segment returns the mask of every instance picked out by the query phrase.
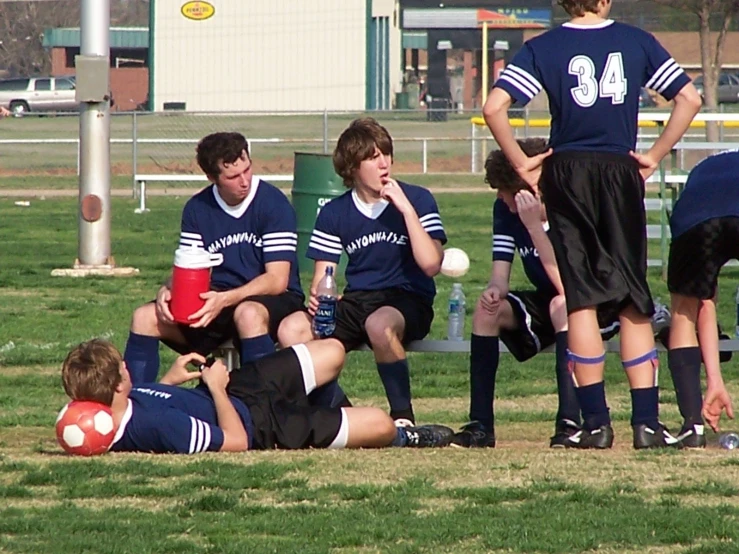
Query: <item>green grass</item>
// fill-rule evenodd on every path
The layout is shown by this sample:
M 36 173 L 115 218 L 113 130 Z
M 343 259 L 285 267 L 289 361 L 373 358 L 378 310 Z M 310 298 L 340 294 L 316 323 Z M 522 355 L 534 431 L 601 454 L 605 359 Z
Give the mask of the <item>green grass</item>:
M 71 266 L 77 254 L 77 211 L 75 198 L 33 200 L 29 208 L 15 207 L 12 199 L 0 199 L 0 498 L 0 552 L 302 552 L 306 553 L 639 552 L 739 552 L 739 459 L 713 446 L 702 452 L 634 452 L 630 447 L 630 403 L 625 376 L 614 356 L 608 358 L 607 389 L 617 437 L 615 449 L 604 453 L 551 451 L 546 447 L 556 409 L 556 391 L 551 354 L 521 364 L 502 356 L 496 393 L 498 448 L 488 451 L 438 450 L 262 452 L 189 456 L 111 455 L 91 460 L 65 457 L 54 441 L 53 426 L 57 411 L 66 401 L 59 379 L 59 363 L 72 345 L 102 335 L 123 349 L 133 308 L 150 299 L 167 275 L 178 238 L 179 217 L 185 198 L 151 197 L 149 214 L 134 215 L 134 200 L 113 199 L 112 250 L 118 265 L 139 267 L 140 275 L 127 278 L 51 278 L 51 269 Z M 458 425 L 467 419 L 468 361 L 466 354 L 410 354 L 415 408 L 419 421 Z M 462 279 L 470 310 L 487 282 L 490 265 L 490 193 L 482 194 L 439 194 L 437 198 L 451 245 L 466 249 L 472 261 L 470 273 Z M 384 396 L 370 353 L 351 353 L 341 383 L 355 403 L 386 407 Z M 733 329 L 737 270 L 728 268 L 722 274 L 719 316 L 724 328 Z M 664 357 L 660 395 L 663 419 L 674 427 L 680 420 Z M 431 339 L 445 336 L 444 307 L 453 281 L 440 275 Z M 739 394 L 737 364 L 735 360 L 723 367 L 729 390 Z M 667 300 L 666 288 L 656 269 L 649 274 L 653 293 Z M 527 286 L 518 261 L 513 271 L 513 287 Z M 172 362 L 173 354 L 162 347 L 163 366 Z M 445 184 L 429 177 L 428 186 Z

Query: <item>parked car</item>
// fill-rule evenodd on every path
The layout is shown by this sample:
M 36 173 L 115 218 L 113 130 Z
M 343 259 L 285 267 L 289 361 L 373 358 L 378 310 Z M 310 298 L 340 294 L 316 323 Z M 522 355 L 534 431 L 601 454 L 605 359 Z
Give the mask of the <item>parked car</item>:
M 718 103 L 735 103 L 739 102 L 739 75 L 731 73 L 723 72 L 719 75 L 718 92 Z M 704 96 L 703 75 L 699 75 L 692 81 L 702 98 Z
M 78 103 L 75 97 L 75 81 L 73 77 L 34 77 L 30 78 L 17 78 L 0 80 L 0 106 L 6 107 L 17 117 L 29 112 L 70 111 L 78 110 Z
M 651 95 L 643 86 L 640 90 L 639 101 L 639 108 L 651 108 L 657 106 L 656 102 Z

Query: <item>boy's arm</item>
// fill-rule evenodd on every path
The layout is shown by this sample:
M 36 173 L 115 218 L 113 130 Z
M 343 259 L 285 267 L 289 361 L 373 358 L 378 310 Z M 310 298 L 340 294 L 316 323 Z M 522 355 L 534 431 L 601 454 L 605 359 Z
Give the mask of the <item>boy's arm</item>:
M 526 228 L 539 255 L 540 260 L 546 273 L 559 295 L 564 295 L 564 290 L 555 256 L 551 242 L 542 224 L 541 215 L 541 204 L 538 198 L 529 192 L 522 190 L 516 194 L 515 199 L 519 217 Z
M 500 147 L 517 172 L 525 182 L 538 192 L 542 161 L 552 153 L 551 149 L 541 154 L 529 158 L 523 151 L 516 141 L 508 116 L 508 111 L 512 103 L 512 98 L 509 93 L 501 88 L 495 87 L 489 94 L 483 107 L 483 117 L 493 136 Z
M 248 439 L 244 425 L 238 413 L 234 407 L 226 391 L 229 380 L 228 369 L 219 359 L 210 367 L 205 368 L 202 372 L 202 379 L 207 386 L 214 401 L 218 420 L 218 426 L 223 431 L 224 439 L 220 451 L 233 452 L 239 452 L 248 450 Z
M 509 289 L 510 275 L 512 263 L 501 260 L 494 260 L 492 266 L 490 279 L 488 285 L 481 295 L 480 299 L 480 303 L 483 309 L 492 315 L 496 314 L 499 308 L 501 301 L 507 296 Z
M 645 180 L 654 173 L 660 161 L 667 155 L 688 129 L 693 119 L 700 109 L 702 104 L 701 98 L 693 84 L 689 81 L 674 98 L 674 105 L 668 122 L 663 131 L 646 154 L 640 154 L 632 152 L 632 156 L 638 160 L 641 166 L 640 173 Z
M 713 299 L 701 301 L 698 312 L 697 323 L 697 332 L 701 353 L 706 370 L 706 389 L 703 408 L 703 416 L 714 431 L 719 431 L 719 424 L 721 413 L 725 410 L 727 415 L 730 419 L 734 418 L 732 403 L 723 381 L 719 358 L 716 307 Z

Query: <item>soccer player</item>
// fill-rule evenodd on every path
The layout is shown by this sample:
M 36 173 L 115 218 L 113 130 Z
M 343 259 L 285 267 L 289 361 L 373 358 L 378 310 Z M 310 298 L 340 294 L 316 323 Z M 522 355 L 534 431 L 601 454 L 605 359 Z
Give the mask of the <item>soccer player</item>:
M 558 393 L 558 407 L 554 434 L 549 441 L 552 448 L 568 446 L 567 439 L 581 430 L 580 411 L 567 361 L 567 316 L 564 293 L 548 232 L 549 227 L 544 206 L 534 192 L 515 171 L 502 151 L 492 151 L 485 162 L 485 181 L 498 193 L 493 209 L 493 263 L 489 283 L 477 302 L 473 318 L 470 363 L 470 420 L 454 438 L 453 445 L 465 447 L 495 447 L 494 414 L 495 382 L 499 361 L 499 340 L 503 341 L 517 361 L 525 361 L 552 344 L 556 345 L 556 377 Z M 516 250 L 520 255 L 524 271 L 534 290 L 509 290 L 511 268 Z M 597 313 L 603 341 L 617 334 L 619 327 L 617 310 L 602 310 Z M 517 142 L 527 156 L 535 156 L 548 150 L 545 139 L 525 139 Z
M 159 383 L 137 384 L 132 382 L 127 366 L 114 346 L 106 341 L 96 339 L 81 344 L 70 351 L 62 366 L 62 380 L 65 391 L 74 400 L 96 401 L 111 407 L 117 431 L 110 451 L 192 454 L 209 451 L 243 451 L 256 449 L 347 448 L 396 446 L 419 447 L 439 447 L 448 445 L 453 434 L 452 429 L 437 425 L 397 429 L 388 415 L 378 408 L 313 407 L 306 397 L 315 387 L 336 379 L 343 364 L 344 350 L 337 340 L 316 341 L 273 353 L 229 373 L 223 363 L 218 361 L 208 367 L 202 354 L 190 353 L 179 357 Z M 202 381 L 194 389 L 178 386 L 198 378 Z M 201 371 L 188 371 L 187 363 L 201 363 Z
M 159 289 L 155 301 L 135 309 L 124 356 L 134 384 L 155 381 L 159 367 L 158 345 L 161 340 L 181 353 L 192 351 L 207 355 L 226 340 L 232 339 L 240 346 L 241 364 L 253 361 L 273 351 L 278 327 L 283 318 L 303 307 L 304 297 L 299 280 L 296 252 L 297 246 L 296 216 L 292 206 L 284 194 L 274 186 L 253 176 L 248 144 L 244 136 L 238 133 L 220 132 L 205 136 L 197 146 L 197 163 L 213 184 L 194 195 L 185 205 L 182 215 L 180 239 L 180 247 L 194 246 L 223 254 L 223 263 L 212 270 L 210 291 L 201 295 L 206 305 L 190 316 L 191 324 L 175 323 L 169 308 L 171 278 Z
M 633 440 L 634 448 L 662 447 L 677 444 L 658 419 L 657 357 L 650 321 L 654 308 L 647 285 L 644 183 L 688 127 L 702 103 L 689 78 L 652 35 L 637 28 L 608 19 L 611 0 L 559 0 L 572 19 L 567 23 L 527 41 L 498 79 L 483 108 L 484 117 L 497 142 L 522 178 L 534 189 L 538 189 L 540 176 L 551 229 L 550 233 L 567 302 L 569 358 L 576 378 L 576 391 L 584 419 L 584 430 L 570 438 L 572 445 L 582 448 L 610 448 L 614 440 L 603 381 L 605 354 L 602 348 L 595 307 L 610 304 L 619 308 L 621 328 L 621 359 L 631 387 Z M 552 118 L 549 151 L 529 158 L 516 142 L 506 113 L 514 100 L 524 105 L 542 90 L 547 94 Z M 639 90 L 644 85 L 675 101 L 669 122 L 647 153 L 635 154 Z
M 689 175 L 684 190 L 674 206 L 670 220 L 672 240 L 670 247 L 668 271 L 668 288 L 671 294 L 672 324 L 670 329 L 668 362 L 684 422 L 678 438 L 683 446 L 697 448 L 705 447 L 703 416 L 715 432 L 719 430 L 719 421 L 723 410 L 733 419 L 732 403 L 723 381 L 719 359 L 717 324 L 715 300 L 720 269 L 728 260 L 739 258 L 739 188 L 737 180 L 739 173 L 739 151 L 729 151 L 708 157 L 693 168 Z M 701 360 L 706 368 L 706 394 L 702 401 L 700 372 Z
M 343 249 L 348 255 L 345 291 L 337 306 L 336 329 L 333 336 L 341 342 L 347 352 L 365 343 L 371 344 L 390 407 L 390 415 L 398 425 L 412 425 L 415 421 L 411 398 L 410 375 L 404 344 L 427 336 L 434 315 L 433 302 L 436 292 L 433 278 L 440 270 L 446 236 L 435 200 L 429 191 L 421 187 L 399 182 L 392 178 L 393 144 L 389 132 L 372 118 L 357 119 L 341 134 L 333 155 L 334 167 L 350 190 L 324 206 L 318 215 L 306 255 L 316 261 L 308 312 L 295 313 L 284 321 L 279 331 L 280 344 L 297 344 L 311 339 L 311 317 L 318 305 L 315 293 L 318 282 L 328 266 L 337 267 Z

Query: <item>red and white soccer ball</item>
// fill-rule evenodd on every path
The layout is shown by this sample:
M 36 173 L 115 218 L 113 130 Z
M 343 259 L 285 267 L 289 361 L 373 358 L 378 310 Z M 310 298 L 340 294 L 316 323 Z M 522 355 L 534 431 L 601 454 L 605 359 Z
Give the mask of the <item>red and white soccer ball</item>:
M 59 413 L 56 423 L 56 431 L 57 441 L 66 452 L 73 455 L 88 456 L 98 455 L 107 452 L 112 444 L 115 434 L 115 428 L 111 408 L 98 402 L 86 401 L 70 401 Z

